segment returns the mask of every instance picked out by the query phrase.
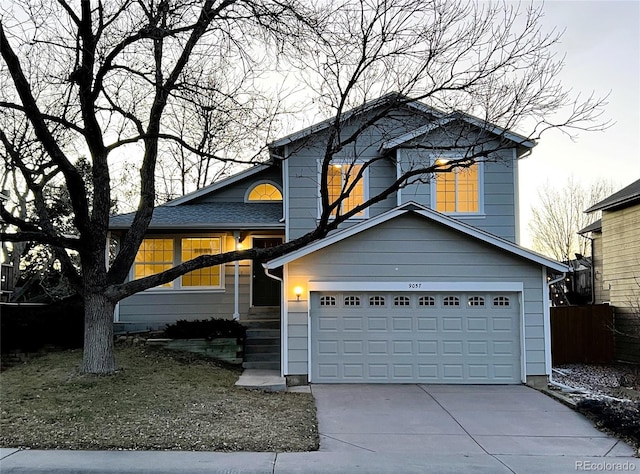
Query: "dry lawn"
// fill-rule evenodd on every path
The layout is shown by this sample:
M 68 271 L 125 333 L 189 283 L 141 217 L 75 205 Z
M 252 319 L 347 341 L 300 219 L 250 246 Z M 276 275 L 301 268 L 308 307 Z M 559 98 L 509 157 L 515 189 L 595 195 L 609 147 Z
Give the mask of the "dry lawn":
M 1 407 L 0 446 L 44 449 L 131 450 L 287 451 L 302 451 L 317 450 L 319 441 L 314 401 L 310 394 L 249 391 L 233 387 L 240 371 L 191 354 L 170 352 L 148 347 L 117 347 L 116 354 L 119 370 L 112 376 L 93 376 L 80 374 L 81 351 L 52 352 L 0 373 Z

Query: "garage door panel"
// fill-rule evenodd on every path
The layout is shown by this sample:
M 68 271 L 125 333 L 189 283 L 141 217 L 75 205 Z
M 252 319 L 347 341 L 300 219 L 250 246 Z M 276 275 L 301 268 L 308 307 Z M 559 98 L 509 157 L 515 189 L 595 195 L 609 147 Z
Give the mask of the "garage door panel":
M 436 317 L 417 317 L 417 327 L 418 331 L 427 331 L 434 332 L 438 330 L 437 319 Z
M 369 294 L 364 292 L 359 294 L 350 293 L 351 301 L 360 300 L 361 306 L 344 305 L 344 294 L 332 294 L 338 301 L 337 307 L 323 308 L 316 304 L 311 310 L 312 329 L 311 380 L 315 382 L 336 383 L 344 382 L 449 383 L 520 383 L 519 311 L 516 294 L 501 295 L 500 306 L 493 305 L 495 295 L 443 294 Z M 317 303 L 321 298 L 311 298 Z M 393 307 L 394 302 L 401 304 Z
M 443 317 L 442 320 L 443 321 L 442 328 L 444 332 L 453 331 L 462 331 L 463 323 L 462 324 L 463 318 L 460 316 L 456 317 Z
M 392 323 L 393 331 L 412 331 L 412 318 L 408 317 L 404 317 L 392 316 Z
M 385 332 L 388 331 L 388 319 L 385 317 L 369 317 L 367 320 L 367 329 L 370 331 L 381 331 Z

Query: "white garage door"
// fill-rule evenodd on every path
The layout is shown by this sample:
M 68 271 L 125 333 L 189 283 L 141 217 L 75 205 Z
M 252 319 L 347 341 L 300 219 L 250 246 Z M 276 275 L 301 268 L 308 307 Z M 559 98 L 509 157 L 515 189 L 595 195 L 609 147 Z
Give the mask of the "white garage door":
M 521 383 L 519 311 L 518 296 L 514 293 L 461 293 L 319 292 L 311 294 L 311 381 L 317 383 L 431 383 L 504 384 Z

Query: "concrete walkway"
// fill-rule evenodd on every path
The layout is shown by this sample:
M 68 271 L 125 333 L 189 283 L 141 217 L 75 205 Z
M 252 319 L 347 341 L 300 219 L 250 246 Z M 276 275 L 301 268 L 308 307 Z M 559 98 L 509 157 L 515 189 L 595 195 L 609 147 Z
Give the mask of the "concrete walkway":
M 580 471 L 621 472 L 640 472 L 640 459 L 634 457 L 630 446 L 595 429 L 588 420 L 560 403 L 532 389 L 522 386 L 330 385 L 312 385 L 317 404 L 321 446 L 318 452 L 296 453 L 138 452 L 47 451 L 0 449 L 0 469 L 2 473 L 247 473 L 468 473 L 566 473 Z

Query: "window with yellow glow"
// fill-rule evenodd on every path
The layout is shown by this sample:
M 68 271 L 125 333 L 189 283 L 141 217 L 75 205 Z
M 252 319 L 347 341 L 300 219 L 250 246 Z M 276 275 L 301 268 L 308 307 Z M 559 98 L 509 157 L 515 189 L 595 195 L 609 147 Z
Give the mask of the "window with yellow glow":
M 457 168 L 449 172 L 443 172 L 438 174 L 436 178 L 436 210 L 440 212 L 453 213 L 472 213 L 479 212 L 479 178 L 478 163 L 466 168 Z M 443 160 L 443 165 L 447 162 Z
M 198 238 L 183 238 L 181 241 L 181 260 L 184 262 L 195 258 L 201 255 L 221 253 L 221 243 L 220 238 L 196 237 Z M 182 287 L 215 287 L 220 286 L 220 266 L 213 266 L 200 269 L 190 272 L 182 276 Z
M 357 182 L 355 180 L 362 168 L 360 164 L 344 164 L 332 164 L 329 168 L 327 179 L 327 185 L 329 202 L 333 203 L 338 200 L 343 193 L 350 187 L 354 185 L 348 196 L 344 198 L 334 213 L 340 212 L 341 215 L 349 212 L 356 207 L 365 202 L 365 189 L 364 176 L 360 178 Z M 364 209 L 355 215 L 360 217 L 364 216 Z
M 133 278 L 137 279 L 153 275 L 169 269 L 178 264 L 206 254 L 218 254 L 222 252 L 222 237 L 197 236 L 197 237 L 149 238 L 143 240 L 135 259 L 133 267 Z M 221 287 L 221 265 L 191 271 L 173 282 L 161 285 L 160 287 L 177 289 L 181 288 L 205 287 L 212 288 Z
M 150 238 L 152 239 L 144 239 L 135 258 L 134 267 L 134 278 L 137 279 L 153 275 L 172 268 L 174 259 L 174 239 Z M 170 288 L 173 283 L 168 283 L 161 286 Z
M 260 183 L 253 187 L 250 192 L 248 196 L 248 201 L 282 201 L 282 194 L 278 188 L 274 185 L 269 183 Z

